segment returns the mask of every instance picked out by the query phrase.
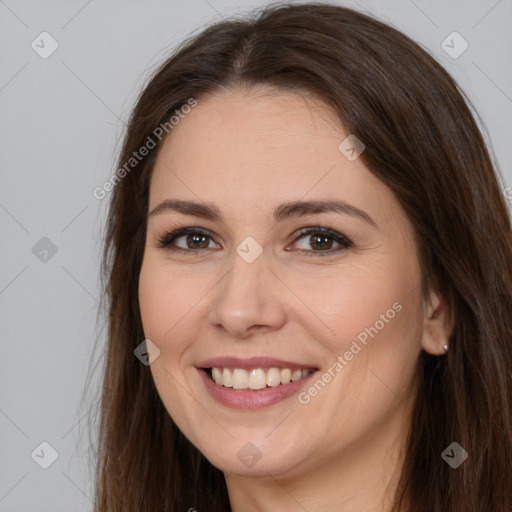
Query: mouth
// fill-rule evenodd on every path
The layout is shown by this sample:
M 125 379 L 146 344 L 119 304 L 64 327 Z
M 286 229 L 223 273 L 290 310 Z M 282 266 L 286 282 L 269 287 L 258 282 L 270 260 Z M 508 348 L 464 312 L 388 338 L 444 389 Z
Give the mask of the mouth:
M 268 388 L 272 388 L 285 385 L 301 380 L 319 369 L 316 368 L 301 368 L 297 369 L 272 367 L 268 368 L 255 368 L 248 370 L 241 368 L 215 367 L 202 369 L 206 372 L 209 378 L 218 385 L 226 388 L 230 388 L 234 390 L 256 391 Z
M 298 363 L 294 363 L 271 358 L 257 357 L 249 359 L 242 359 L 230 357 L 224 357 L 207 360 L 201 363 L 196 368 L 207 392 L 215 401 L 227 407 L 246 410 L 263 408 L 277 403 L 299 392 L 318 372 L 320 368 Z

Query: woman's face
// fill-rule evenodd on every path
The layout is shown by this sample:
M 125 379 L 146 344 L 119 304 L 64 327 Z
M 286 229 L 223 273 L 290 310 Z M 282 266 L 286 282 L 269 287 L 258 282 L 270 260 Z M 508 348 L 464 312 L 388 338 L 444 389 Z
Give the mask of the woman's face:
M 413 395 L 416 360 L 422 348 L 442 351 L 432 340 L 428 322 L 428 308 L 421 296 L 421 275 L 412 227 L 390 190 L 366 168 L 335 114 L 326 105 L 298 93 L 229 91 L 204 98 L 175 126 L 160 151 L 151 181 L 147 238 L 139 285 L 140 306 L 145 336 L 154 344 L 151 371 L 162 402 L 181 431 L 214 465 L 226 472 L 246 475 L 293 474 L 389 446 L 403 435 Z M 181 233 L 164 247 L 159 243 L 167 234 L 183 228 L 201 228 L 201 233 Z M 224 380 L 214 384 L 207 369 L 214 365 Z

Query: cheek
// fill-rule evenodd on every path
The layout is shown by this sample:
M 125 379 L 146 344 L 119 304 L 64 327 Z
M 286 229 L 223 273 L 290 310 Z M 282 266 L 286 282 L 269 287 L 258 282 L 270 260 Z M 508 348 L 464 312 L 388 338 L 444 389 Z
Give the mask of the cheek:
M 407 394 L 414 379 L 415 366 L 421 345 L 421 271 L 414 260 L 388 256 L 376 258 L 363 267 L 354 265 L 317 282 L 315 287 L 311 287 L 311 280 L 303 278 L 299 293 L 303 293 L 304 301 L 316 313 L 306 326 L 327 354 L 325 361 L 326 371 L 320 376 L 326 384 L 319 384 L 305 390 L 306 394 L 301 396 L 302 404 L 309 403 L 314 414 L 307 416 L 312 428 L 320 422 L 344 425 L 346 429 L 344 439 L 355 439 L 365 429 L 369 431 L 399 406 Z
M 186 354 L 198 323 L 195 316 L 196 311 L 194 307 L 206 292 L 206 284 L 197 283 L 194 288 L 194 276 L 186 276 L 160 262 L 152 262 L 150 257 L 143 264 L 139 280 L 139 303 L 145 337 L 151 340 L 160 349 L 160 354 L 149 367 L 157 390 L 168 413 L 181 430 L 185 432 L 194 432 L 194 424 L 200 424 L 204 419 L 201 415 L 201 409 L 197 410 L 196 401 L 190 399 L 190 395 L 184 388 L 181 364 L 186 360 Z
M 374 430 L 407 399 L 414 376 L 415 367 L 421 344 L 421 288 L 416 284 L 420 275 L 413 266 L 407 268 L 396 264 L 387 265 L 388 272 L 382 272 L 380 265 L 357 272 L 353 269 L 319 284 L 314 293 L 310 292 L 305 301 L 322 319 L 313 318 L 307 327 L 328 354 L 325 361 L 326 369 L 320 377 L 325 383 L 313 384 L 299 397 L 307 412 L 303 419 L 311 430 L 322 424 L 343 426 L 343 436 L 333 432 L 331 442 L 340 446 Z
M 362 347 L 371 346 L 373 340 L 384 339 L 394 340 L 395 345 L 410 343 L 417 329 L 420 303 L 418 299 L 420 292 L 420 272 L 414 261 L 402 261 L 389 257 L 380 257 L 359 266 L 347 264 L 334 271 L 322 272 L 312 275 L 295 273 L 294 290 L 296 295 L 306 307 L 301 307 L 298 320 L 312 333 L 316 333 L 317 337 L 334 358 L 350 349 L 352 342 L 356 339 Z
M 179 340 L 184 337 L 180 335 L 189 325 L 188 319 L 193 313 L 193 309 L 201 294 L 199 289 L 194 284 L 193 279 L 180 277 L 178 273 L 161 264 L 155 264 L 149 259 L 143 263 L 139 280 L 139 301 L 141 317 L 145 336 L 150 339 L 160 348 L 162 355 L 172 352 L 174 354 L 181 352 L 185 348 Z M 172 339 L 172 343 L 167 342 Z

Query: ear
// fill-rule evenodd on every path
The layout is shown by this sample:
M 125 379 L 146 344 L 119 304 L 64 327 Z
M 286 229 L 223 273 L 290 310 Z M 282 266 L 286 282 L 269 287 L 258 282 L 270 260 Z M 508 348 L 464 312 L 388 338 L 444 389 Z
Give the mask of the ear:
M 448 347 L 449 351 L 450 339 L 454 325 L 452 312 L 445 298 L 441 292 L 431 289 L 428 301 L 424 305 L 423 333 L 421 347 L 428 353 L 432 355 L 444 355 L 447 350 L 443 347 Z

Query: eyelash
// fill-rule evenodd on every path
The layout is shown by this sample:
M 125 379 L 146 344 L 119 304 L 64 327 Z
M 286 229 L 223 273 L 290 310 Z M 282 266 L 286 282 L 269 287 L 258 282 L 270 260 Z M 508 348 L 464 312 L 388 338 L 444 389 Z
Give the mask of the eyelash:
M 332 229 L 317 226 L 315 227 L 303 228 L 297 235 L 293 241 L 294 243 L 309 235 L 320 234 L 331 238 L 341 246 L 335 249 L 315 251 L 311 250 L 298 249 L 301 253 L 306 253 L 307 257 L 314 257 L 338 253 L 354 246 L 348 238 Z M 167 232 L 158 238 L 158 247 L 175 252 L 186 253 L 196 253 L 195 256 L 200 256 L 205 251 L 210 250 L 209 248 L 187 249 L 171 246 L 172 242 L 182 236 L 193 234 L 197 234 L 214 239 L 209 231 L 199 227 L 177 229 L 176 231 L 171 232 Z

